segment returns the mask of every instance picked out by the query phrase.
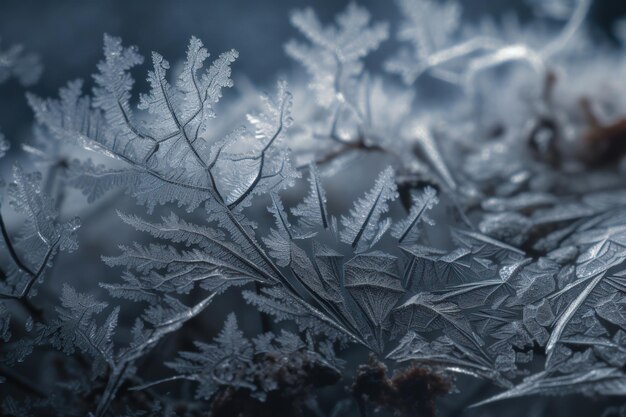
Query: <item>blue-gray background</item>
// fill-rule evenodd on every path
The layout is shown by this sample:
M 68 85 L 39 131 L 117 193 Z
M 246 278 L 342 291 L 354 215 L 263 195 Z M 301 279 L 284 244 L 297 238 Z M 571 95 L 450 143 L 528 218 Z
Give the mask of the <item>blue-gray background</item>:
M 264 85 L 273 80 L 280 71 L 288 71 L 292 64 L 283 51 L 283 43 L 295 34 L 288 21 L 289 11 L 311 5 L 326 23 L 348 4 L 349 0 L 274 0 L 270 1 L 250 0 L 144 0 L 140 1 L 122 0 L 79 0 L 68 1 L 0 0 L 0 48 L 17 42 L 41 56 L 45 69 L 40 82 L 29 90 L 45 96 L 55 95 L 58 88 L 70 79 L 83 78 L 88 82 L 101 55 L 102 34 L 106 33 L 123 37 L 125 44 L 136 44 L 145 57 L 154 49 L 173 61 L 183 57 L 187 41 L 191 35 L 199 36 L 213 54 L 232 48 L 240 50 L 240 58 L 235 67 L 235 76 L 244 74 L 257 85 Z M 32 117 L 24 99 L 24 89 L 14 81 L 0 85 L 0 128 L 11 141 L 18 141 L 29 132 Z M 612 21 L 626 13 L 626 0 L 596 0 L 590 15 L 597 33 L 608 32 Z M 496 14 L 511 9 L 518 10 L 523 17 L 526 11 L 522 0 L 461 0 L 466 18 L 473 19 L 487 11 Z M 389 21 L 393 30 L 398 19 L 397 10 L 392 0 L 364 0 L 357 2 L 370 9 L 375 19 Z M 378 53 L 384 55 L 386 43 Z M 146 72 L 138 72 L 136 77 L 140 77 Z

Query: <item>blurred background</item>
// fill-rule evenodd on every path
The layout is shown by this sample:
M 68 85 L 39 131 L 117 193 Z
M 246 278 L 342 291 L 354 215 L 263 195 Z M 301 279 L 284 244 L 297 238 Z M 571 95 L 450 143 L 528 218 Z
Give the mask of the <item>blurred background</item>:
M 273 0 L 269 1 L 247 0 L 145 0 L 73 1 L 1 0 L 0 5 L 0 49 L 18 43 L 41 57 L 45 69 L 39 83 L 28 89 L 43 96 L 53 96 L 69 79 L 84 78 L 89 88 L 90 77 L 101 57 L 102 35 L 106 33 L 121 37 L 126 45 L 137 45 L 142 55 L 149 56 L 150 51 L 158 51 L 173 63 L 183 58 L 185 49 L 190 36 L 195 35 L 201 39 L 213 55 L 234 47 L 241 54 L 234 68 L 235 78 L 245 76 L 255 85 L 263 87 L 294 66 L 284 52 L 283 44 L 296 34 L 289 22 L 290 10 L 312 6 L 323 20 L 329 22 L 335 14 L 345 8 L 350 0 Z M 0 128 L 9 140 L 18 141 L 30 132 L 31 113 L 25 102 L 23 86 L 13 79 L 0 86 Z M 590 18 L 597 41 L 611 40 L 611 29 L 614 21 L 626 15 L 626 0 L 595 0 Z M 522 19 L 529 15 L 528 3 L 523 0 L 461 0 L 465 18 L 471 20 L 488 13 L 497 15 L 515 10 Z M 357 2 L 368 8 L 376 20 L 389 21 L 393 33 L 398 19 L 398 11 L 392 1 L 361 0 Z M 386 42 L 372 58 L 376 60 L 385 56 L 393 42 Z M 145 66 L 136 71 L 139 84 L 145 71 Z

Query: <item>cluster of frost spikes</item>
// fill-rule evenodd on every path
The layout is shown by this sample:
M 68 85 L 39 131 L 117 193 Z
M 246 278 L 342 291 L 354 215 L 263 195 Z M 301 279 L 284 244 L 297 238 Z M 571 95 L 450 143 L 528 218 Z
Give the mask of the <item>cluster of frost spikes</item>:
M 564 82 L 570 64 L 590 52 L 573 48 L 590 2 L 532 4 L 566 22 L 556 33 L 545 32 L 541 43 L 512 24 L 481 23 L 479 27 L 461 27 L 461 5 L 423 0 L 403 0 L 398 3 L 406 19 L 397 37 L 413 46 L 387 62 L 386 69 L 410 82 L 429 74 L 461 87 L 461 103 L 446 116 L 413 106 L 413 95 L 384 73 L 372 74 L 363 59 L 390 36 L 387 24 L 373 23 L 367 10 L 353 4 L 338 16 L 336 25 L 324 26 L 311 9 L 294 13 L 291 20 L 309 42 L 291 41 L 285 51 L 306 67 L 317 102 L 301 107 L 281 80 L 274 95 L 262 95 L 259 111 L 246 115 L 246 125 L 224 132 L 214 126 L 223 90 L 232 86 L 231 67 L 238 52 L 224 52 L 207 66 L 208 53 L 197 37 L 190 40 L 185 61 L 176 75 L 165 58 L 153 52 L 148 89 L 133 106 L 131 70 L 144 61 L 135 47 L 124 47 L 120 39 L 106 36 L 92 94 L 83 95 L 81 81 L 70 82 L 54 100 L 28 95 L 37 120 L 49 139 L 88 150 L 71 161 L 63 179 L 94 203 L 121 189 L 146 209 L 146 214 L 118 213 L 121 221 L 150 237 L 148 244 L 121 242 L 119 255 L 102 257 L 107 266 L 123 270 L 120 278 L 98 283 L 117 303 L 102 302 L 65 284 L 51 319 L 31 305 L 32 293 L 59 250 L 74 250 L 77 221 L 61 222 L 52 201 L 36 186 L 41 179 L 16 167 L 9 195 L 15 210 L 27 216 L 25 231 L 17 242 L 2 221 L 3 269 L 0 337 L 10 341 L 9 301 L 28 309 L 27 338 L 13 340 L 1 349 L 3 367 L 27 360 L 34 350 L 54 349 L 78 359 L 65 369 L 78 383 L 60 388 L 57 396 L 31 405 L 56 407 L 63 395 L 97 399 L 88 412 L 100 417 L 115 413 L 141 415 L 128 407 L 147 396 L 155 414 L 173 415 L 175 400 L 157 390 L 163 382 L 186 380 L 196 383 L 196 400 L 184 405 L 189 416 L 212 409 L 207 403 L 243 392 L 261 404 L 284 388 L 286 372 L 297 385 L 305 369 L 321 369 L 333 375 L 343 368 L 335 350 L 348 347 L 375 354 L 399 369 L 417 362 L 434 370 L 485 379 L 504 391 L 476 405 L 532 394 L 624 395 L 626 391 L 626 323 L 623 312 L 626 301 L 626 186 L 613 132 L 622 125 L 626 107 L 617 97 L 607 104 L 591 91 L 580 100 Z M 213 344 L 195 339 L 195 351 L 182 350 L 166 364 L 171 373 L 162 380 L 144 376 L 142 366 L 159 342 L 201 316 L 215 298 L 232 289 L 256 310 L 271 317 L 276 330 L 285 322 L 298 331 L 267 332 L 247 339 L 231 315 Z M 328 179 L 345 176 L 346 166 L 359 168 L 354 155 L 374 153 L 381 168 L 344 213 L 337 213 Z M 503 65 L 510 70 L 501 75 L 509 87 L 516 118 L 507 113 L 481 75 Z M 290 189 L 304 183 L 307 193 L 300 203 L 292 203 Z M 118 329 L 118 321 L 131 314 L 136 318 L 130 331 Z M 19 406 L 8 400 L 3 408 L 13 410 Z M 299 364 L 299 369 L 285 369 L 283 363 Z

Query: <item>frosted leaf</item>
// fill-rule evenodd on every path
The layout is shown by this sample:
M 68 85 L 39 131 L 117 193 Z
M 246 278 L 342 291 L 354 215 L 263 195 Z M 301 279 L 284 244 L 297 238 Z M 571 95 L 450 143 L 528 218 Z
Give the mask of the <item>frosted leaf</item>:
M 339 293 L 338 282 L 338 278 L 333 276 L 325 276 L 321 274 L 305 251 L 299 247 L 295 243 L 291 243 L 290 248 L 290 254 L 291 262 L 290 267 L 293 273 L 301 283 L 307 287 L 315 297 L 320 297 L 333 303 L 341 304 L 343 301 Z M 328 283 L 326 280 L 330 280 Z
M 552 294 L 552 298 L 567 296 L 569 301 L 558 315 L 546 346 L 547 359 L 546 368 L 550 367 L 554 362 L 554 355 L 561 340 L 572 332 L 571 328 L 576 329 L 576 318 L 584 317 L 591 307 L 596 306 L 600 308 L 600 312 L 608 314 L 612 309 L 603 310 L 603 304 L 610 295 L 614 294 L 616 289 L 623 293 L 626 283 L 623 272 L 612 274 L 603 271 L 594 276 L 581 276 L 577 274 L 577 280 L 569 284 L 559 292 Z M 623 316 L 610 314 L 611 320 L 616 320 L 619 327 L 626 328 L 626 323 Z
M 471 352 L 479 362 L 488 365 L 482 346 L 483 342 L 474 332 L 456 304 L 444 301 L 438 301 L 438 296 L 425 292 L 414 295 L 396 309 L 395 316 L 399 323 L 409 331 L 417 331 L 422 332 L 440 329 L 463 350 Z
M 489 214 L 485 215 L 479 225 L 480 231 L 485 234 L 503 242 L 520 247 L 527 239 L 532 223 L 527 217 L 513 212 L 501 212 L 503 213 Z
M 604 227 L 599 225 L 590 230 L 582 230 L 573 236 L 573 241 L 585 249 L 579 255 L 577 261 L 577 275 L 580 277 L 588 277 L 605 271 L 612 267 L 621 263 L 626 259 L 626 254 L 622 251 L 626 245 L 626 226 L 621 225 Z
M 571 245 L 572 246 L 567 246 L 556 249 L 548 253 L 547 256 L 549 258 L 560 264 L 564 265 L 573 262 L 578 256 L 578 250 L 575 246 Z
M 73 162 L 70 167 L 71 184 L 82 191 L 87 197 L 87 202 L 93 202 L 110 190 L 117 189 L 124 189 L 129 194 L 136 198 L 139 203 L 146 205 L 149 213 L 153 211 L 157 205 L 163 205 L 167 203 L 176 203 L 180 206 L 186 206 L 187 210 L 191 212 L 212 196 L 211 191 L 204 187 L 191 185 L 180 182 L 175 178 L 181 179 L 182 172 L 177 170 L 170 170 L 171 178 L 167 178 L 142 170 L 114 169 L 107 169 L 103 165 L 95 166 L 88 161 L 84 164 Z
M 409 256 L 409 259 L 404 266 L 402 277 L 403 288 L 412 289 L 416 284 L 421 288 L 430 288 L 438 286 L 434 282 L 437 278 L 435 267 L 435 263 L 439 257 L 446 253 L 444 251 L 422 246 L 414 245 L 410 247 L 402 246 L 401 248 L 405 254 Z
M 403 247 L 404 251 L 411 255 L 404 274 L 404 280 L 408 289 L 415 285 L 415 290 L 440 290 L 442 286 L 453 286 L 462 283 L 470 283 L 485 280 L 491 277 L 495 277 L 496 271 L 495 265 L 487 259 L 472 255 L 471 251 L 466 248 L 458 248 L 450 252 L 443 251 L 432 248 L 419 246 Z
M 438 301 L 451 300 L 462 308 L 469 308 L 489 305 L 493 309 L 497 309 L 509 298 L 515 296 L 515 284 L 525 265 L 529 264 L 529 260 L 525 260 L 504 266 L 500 269 L 497 278 L 480 280 L 449 287 L 439 292 L 437 297 Z
M 188 46 L 184 68 L 178 78 L 177 83 L 183 95 L 183 103 L 181 107 L 182 116 L 186 120 L 192 117 L 199 107 L 204 106 L 204 113 L 198 117 L 198 126 L 203 126 L 207 119 L 215 117 L 214 105 L 222 98 L 222 90 L 233 86 L 230 66 L 238 57 L 238 53 L 233 50 L 221 54 L 204 74 L 197 74 L 202 68 L 204 62 L 210 55 L 198 38 L 192 36 Z
M 394 178 L 394 172 L 390 166 L 379 175 L 373 188 L 362 197 L 356 201 L 353 207 L 350 211 L 350 216 L 341 216 L 341 222 L 343 229 L 340 233 L 340 237 L 342 242 L 349 244 L 358 251 L 363 251 L 369 249 L 372 245 L 380 230 L 389 225 L 385 221 L 381 219 L 388 210 L 388 203 L 395 200 L 398 196 L 397 189 Z
M 516 295 L 515 300 L 511 300 L 507 305 L 526 305 L 542 299 L 555 291 L 556 287 L 556 277 L 559 272 L 559 266 L 552 261 L 546 258 L 541 258 L 536 262 L 532 263 L 524 268 L 518 278 L 516 285 Z
M 622 328 L 626 328 L 626 315 L 624 311 L 624 306 L 626 303 L 626 297 L 623 293 L 619 294 L 613 293 L 598 300 L 594 307 L 595 311 L 601 318 Z
M 288 354 L 293 353 L 306 347 L 306 345 L 302 339 L 296 334 L 282 329 L 279 335 L 275 335 L 271 333 L 266 333 L 257 337 L 253 341 L 255 348 L 256 353 L 277 353 Z
M 484 210 L 496 212 L 531 210 L 547 206 L 551 206 L 557 202 L 557 200 L 555 196 L 545 193 L 527 192 L 523 192 L 510 197 L 492 197 L 485 200 L 481 205 Z
M 138 217 L 119 214 L 123 221 L 141 231 L 147 232 L 156 238 L 175 243 L 182 243 L 189 247 L 202 250 L 182 253 L 170 252 L 174 255 L 165 257 L 170 263 L 165 273 L 158 273 L 161 263 L 147 266 L 150 273 L 139 276 L 128 274 L 122 277 L 129 282 L 122 284 L 106 284 L 104 287 L 118 296 L 126 297 L 151 298 L 152 290 L 158 288 L 162 291 L 176 289 L 180 291 L 188 291 L 197 283 L 215 292 L 222 292 L 231 285 L 241 285 L 251 280 L 265 281 L 267 274 L 251 261 L 252 257 L 243 252 L 242 248 L 235 244 L 226 240 L 222 232 L 213 228 L 189 223 L 172 213 L 167 217 L 162 218 L 162 223 L 152 223 Z M 129 257 L 107 258 L 107 262 L 121 262 L 128 267 L 134 268 L 132 250 Z
M 483 234 L 477 232 L 458 229 L 453 229 L 453 238 L 458 244 L 470 249 L 475 255 L 486 258 L 490 258 L 494 257 L 498 259 L 518 259 L 525 256 L 525 253 L 521 250 L 515 247 L 502 242 Z
M 575 203 L 562 203 L 556 207 L 545 209 L 535 211 L 531 218 L 534 224 L 546 224 L 566 221 L 575 220 L 591 216 L 597 212 L 594 209 L 585 204 Z
M 523 312 L 523 320 L 526 328 L 538 343 L 544 347 L 550 335 L 546 329 L 552 324 L 555 318 L 549 302 L 545 299 L 537 304 L 525 306 Z
M 401 286 L 394 257 L 380 252 L 370 252 L 372 253 L 361 254 L 356 256 L 345 264 L 345 286 L 353 297 L 363 310 L 376 329 L 385 325 L 387 318 L 404 292 Z

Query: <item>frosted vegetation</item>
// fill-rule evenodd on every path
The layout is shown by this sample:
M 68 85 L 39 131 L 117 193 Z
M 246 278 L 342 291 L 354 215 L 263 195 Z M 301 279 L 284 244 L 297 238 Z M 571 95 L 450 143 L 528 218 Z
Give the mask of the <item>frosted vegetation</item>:
M 377 21 L 363 8 L 353 3 L 331 22 L 321 22 L 312 9 L 294 11 L 290 20 L 302 35 L 286 43 L 285 50 L 306 72 L 278 82 L 266 95 L 249 86 L 227 100 L 238 55 L 235 49 L 211 56 L 200 40 L 192 36 L 180 66 L 153 51 L 147 63 L 137 48 L 104 34 L 104 50 L 89 92 L 80 80 L 70 81 L 54 99 L 27 94 L 35 119 L 32 139 L 7 157 L 8 141 L 0 136 L 2 164 L 13 158 L 12 176 L 0 189 L 0 383 L 3 415 L 175 416 L 226 415 L 233 402 L 270 404 L 282 395 L 295 405 L 288 415 L 345 416 L 379 414 L 427 415 L 431 411 L 417 393 L 399 403 L 359 391 L 357 364 L 383 362 L 395 373 L 443 381 L 458 391 L 440 399 L 445 414 L 448 398 L 471 415 L 505 415 L 494 403 L 522 396 L 580 394 L 603 399 L 626 395 L 626 104 L 622 79 L 626 74 L 623 44 L 617 50 L 592 44 L 585 21 L 591 0 L 532 1 L 536 19 L 522 23 L 513 16 L 466 23 L 460 2 L 427 0 L 397 0 L 403 21 L 393 25 Z M 106 269 L 107 280 L 73 279 L 68 260 L 81 244 L 80 228 L 106 221 L 98 231 L 109 247 L 92 269 Z M 0 51 L 0 82 L 15 76 L 25 85 L 36 81 L 41 70 L 37 60 L 16 47 Z M 507 415 L 547 415 L 549 401 L 535 397 L 523 410 L 506 411 Z M 368 64 L 368 57 L 384 43 L 390 53 L 381 68 Z M 147 65 L 148 90 L 137 94 L 132 84 Z M 462 396 L 475 380 L 488 387 L 477 395 Z M 332 385 L 332 401 L 317 391 Z M 212 339 L 206 329 L 222 329 Z M 400 378 L 385 381 L 397 389 Z M 431 91 L 419 94 L 424 83 Z

